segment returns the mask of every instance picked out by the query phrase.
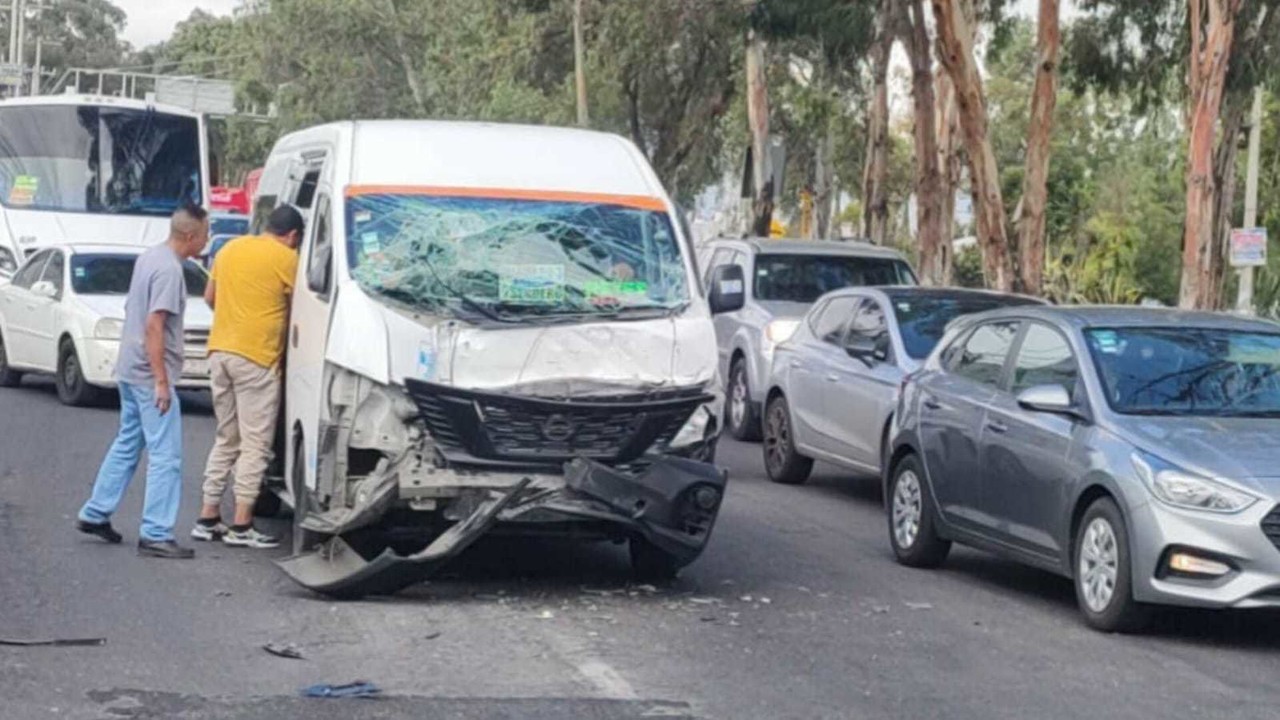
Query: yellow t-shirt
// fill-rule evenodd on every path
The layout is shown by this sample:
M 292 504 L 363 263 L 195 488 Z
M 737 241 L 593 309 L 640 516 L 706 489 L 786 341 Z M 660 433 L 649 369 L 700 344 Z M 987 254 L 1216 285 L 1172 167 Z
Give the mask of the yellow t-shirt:
M 271 236 L 244 236 L 230 241 L 216 255 L 211 277 L 215 284 L 214 315 L 208 346 L 209 352 L 220 351 L 238 355 L 264 367 L 275 367 L 283 354 L 288 318 L 288 298 L 294 286 L 298 263 L 298 254 Z

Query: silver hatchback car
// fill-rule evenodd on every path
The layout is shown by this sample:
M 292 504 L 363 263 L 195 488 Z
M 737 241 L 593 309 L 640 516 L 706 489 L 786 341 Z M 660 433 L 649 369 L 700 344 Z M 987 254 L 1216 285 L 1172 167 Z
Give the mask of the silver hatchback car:
M 760 440 L 760 419 L 774 347 L 785 337 L 779 332 L 790 328 L 822 294 L 845 287 L 881 285 L 916 285 L 916 278 L 905 258 L 898 251 L 861 242 L 809 241 L 774 239 L 718 239 L 705 244 L 699 253 L 700 266 L 709 276 L 720 266 L 738 266 L 746 278 L 744 309 L 715 317 L 721 377 L 726 378 L 726 427 L 737 440 Z
M 1150 309 L 1024 307 L 969 316 L 951 330 L 922 370 L 907 379 L 895 419 L 885 493 L 890 541 L 900 563 L 929 567 L 943 562 L 953 541 L 979 547 L 1072 578 L 1080 608 L 1088 624 L 1105 631 L 1137 631 L 1148 617 L 1151 603 L 1233 609 L 1280 606 L 1280 325 L 1219 315 Z

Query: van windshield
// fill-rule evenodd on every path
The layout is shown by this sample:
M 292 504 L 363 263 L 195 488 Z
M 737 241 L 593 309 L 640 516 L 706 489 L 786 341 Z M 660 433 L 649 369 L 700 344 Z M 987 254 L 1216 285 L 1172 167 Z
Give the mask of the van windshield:
M 680 246 L 667 213 L 608 203 L 471 197 L 446 197 L 408 192 L 392 194 L 356 194 L 348 199 L 346 224 L 352 275 L 365 291 L 409 306 L 502 322 L 558 322 L 605 317 L 636 319 L 674 315 L 690 303 L 690 292 Z

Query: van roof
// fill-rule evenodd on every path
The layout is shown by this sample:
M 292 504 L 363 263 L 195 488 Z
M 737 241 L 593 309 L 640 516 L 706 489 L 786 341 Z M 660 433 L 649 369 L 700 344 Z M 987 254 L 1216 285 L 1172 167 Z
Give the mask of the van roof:
M 142 100 L 87 94 L 63 94 L 19 97 L 0 100 L 0 108 L 10 107 L 69 106 L 93 106 L 140 110 L 153 109 L 162 113 L 195 118 L 200 117 L 199 113 L 175 106 L 151 103 Z
M 338 133 L 349 144 L 352 159 L 349 181 L 351 185 L 523 190 L 642 197 L 661 200 L 664 207 L 668 205 L 666 194 L 647 163 L 633 144 L 618 135 L 578 129 L 495 123 L 402 120 L 364 120 L 339 123 L 294 133 L 281 141 L 282 148 L 304 144 L 314 135 Z

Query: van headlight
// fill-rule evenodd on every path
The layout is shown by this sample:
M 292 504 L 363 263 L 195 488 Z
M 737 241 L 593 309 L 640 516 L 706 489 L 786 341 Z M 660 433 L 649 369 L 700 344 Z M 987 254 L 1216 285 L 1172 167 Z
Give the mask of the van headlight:
M 717 432 L 716 417 L 711 404 L 704 404 L 697 408 L 682 428 L 678 431 L 669 444 L 671 450 L 678 450 L 699 444 L 706 441 Z
M 13 252 L 6 248 L 0 247 L 0 273 L 11 274 L 17 271 L 18 267 L 18 262 Z
M 1242 511 L 1255 503 L 1259 498 L 1216 481 L 1183 471 L 1147 453 L 1133 453 L 1132 463 L 1137 473 L 1149 490 L 1158 500 L 1177 508 L 1228 514 Z
M 119 319 L 111 318 L 103 318 L 96 323 L 94 329 L 94 338 L 101 340 L 120 340 L 122 336 L 124 321 Z

